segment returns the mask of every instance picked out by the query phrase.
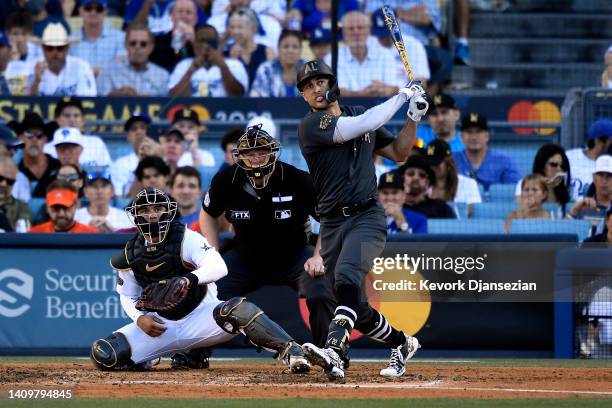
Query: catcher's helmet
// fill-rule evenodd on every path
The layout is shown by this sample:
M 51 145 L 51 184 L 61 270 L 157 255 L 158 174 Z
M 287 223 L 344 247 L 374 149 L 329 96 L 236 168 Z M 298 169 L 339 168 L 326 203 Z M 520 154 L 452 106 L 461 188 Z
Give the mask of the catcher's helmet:
M 257 125 L 247 128 L 245 133 L 238 139 L 237 146 L 233 149 L 232 153 L 237 165 L 245 171 L 250 182 L 256 189 L 263 188 L 267 185 L 268 181 L 274 170 L 275 166 L 280 150 L 280 143 L 266 132 L 262 127 L 262 123 Z M 257 185 L 256 179 L 263 179 L 263 185 Z
M 171 200 L 165 193 L 158 189 L 154 188 L 147 188 L 140 191 L 132 203 L 126 208 L 126 212 L 130 215 L 133 222 L 143 236 L 146 241 L 150 243 L 160 243 L 164 241 L 170 228 L 170 224 L 176 215 L 177 209 L 177 203 Z M 163 211 L 145 213 L 145 207 L 160 206 L 164 207 Z M 151 218 L 157 218 L 152 221 Z
M 310 80 L 316 77 L 326 77 L 330 79 L 329 89 L 325 94 L 325 99 L 330 103 L 336 101 L 340 95 L 340 90 L 339 90 L 336 77 L 332 69 L 322 60 L 312 60 L 302 65 L 297 75 L 297 88 L 301 92 L 305 84 Z

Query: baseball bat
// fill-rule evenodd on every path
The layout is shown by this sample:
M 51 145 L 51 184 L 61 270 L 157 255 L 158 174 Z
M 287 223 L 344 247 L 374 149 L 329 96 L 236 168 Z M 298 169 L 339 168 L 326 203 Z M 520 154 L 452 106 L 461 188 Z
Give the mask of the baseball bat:
M 410 81 L 414 81 L 414 75 L 406 52 L 405 45 L 400 28 L 393 9 L 387 5 L 382 6 L 382 12 L 384 17 L 385 23 L 390 33 L 393 42 L 403 64 L 408 75 Z M 426 105 L 420 102 L 416 104 L 419 109 L 423 109 Z

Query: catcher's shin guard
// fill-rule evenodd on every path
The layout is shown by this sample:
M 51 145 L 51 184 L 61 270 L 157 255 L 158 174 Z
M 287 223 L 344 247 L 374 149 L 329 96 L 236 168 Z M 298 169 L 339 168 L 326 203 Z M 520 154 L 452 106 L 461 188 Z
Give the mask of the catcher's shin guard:
M 103 371 L 120 370 L 130 368 L 135 364 L 131 359 L 131 348 L 125 336 L 121 332 L 116 332 L 104 339 L 97 339 L 92 345 L 90 353 L 90 358 L 96 368 Z
M 264 312 L 256 305 L 248 301 L 243 297 L 235 297 L 216 306 L 213 312 L 214 319 L 219 326 L 226 331 L 233 334 L 241 332 L 247 337 L 249 341 L 257 347 L 261 347 L 273 352 L 278 352 L 278 359 L 283 359 L 288 353 L 293 354 L 292 348 L 295 352 L 301 352 L 301 347 L 294 343 L 292 338 L 286 331 L 264 314 Z

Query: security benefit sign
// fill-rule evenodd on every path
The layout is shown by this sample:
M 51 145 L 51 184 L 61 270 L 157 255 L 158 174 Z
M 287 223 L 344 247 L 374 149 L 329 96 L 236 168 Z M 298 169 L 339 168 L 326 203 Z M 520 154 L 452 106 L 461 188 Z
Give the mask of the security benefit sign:
M 95 338 L 104 337 L 130 321 L 123 311 L 118 295 L 115 291 L 116 275 L 109 266 L 109 259 L 114 250 L 110 249 L 72 249 L 68 250 L 50 249 L 0 249 L 0 348 L 87 348 Z

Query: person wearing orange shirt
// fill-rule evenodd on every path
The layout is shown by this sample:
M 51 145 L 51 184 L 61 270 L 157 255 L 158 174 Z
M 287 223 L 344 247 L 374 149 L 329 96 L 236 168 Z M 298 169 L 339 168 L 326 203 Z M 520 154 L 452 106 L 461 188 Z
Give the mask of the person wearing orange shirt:
M 78 193 L 75 187 L 67 181 L 61 180 L 56 180 L 49 185 L 46 196 L 46 207 L 51 220 L 45 223 L 34 226 L 30 229 L 29 233 L 52 233 L 56 232 L 73 233 L 99 233 L 97 228 L 77 222 L 74 219 L 78 204 Z

